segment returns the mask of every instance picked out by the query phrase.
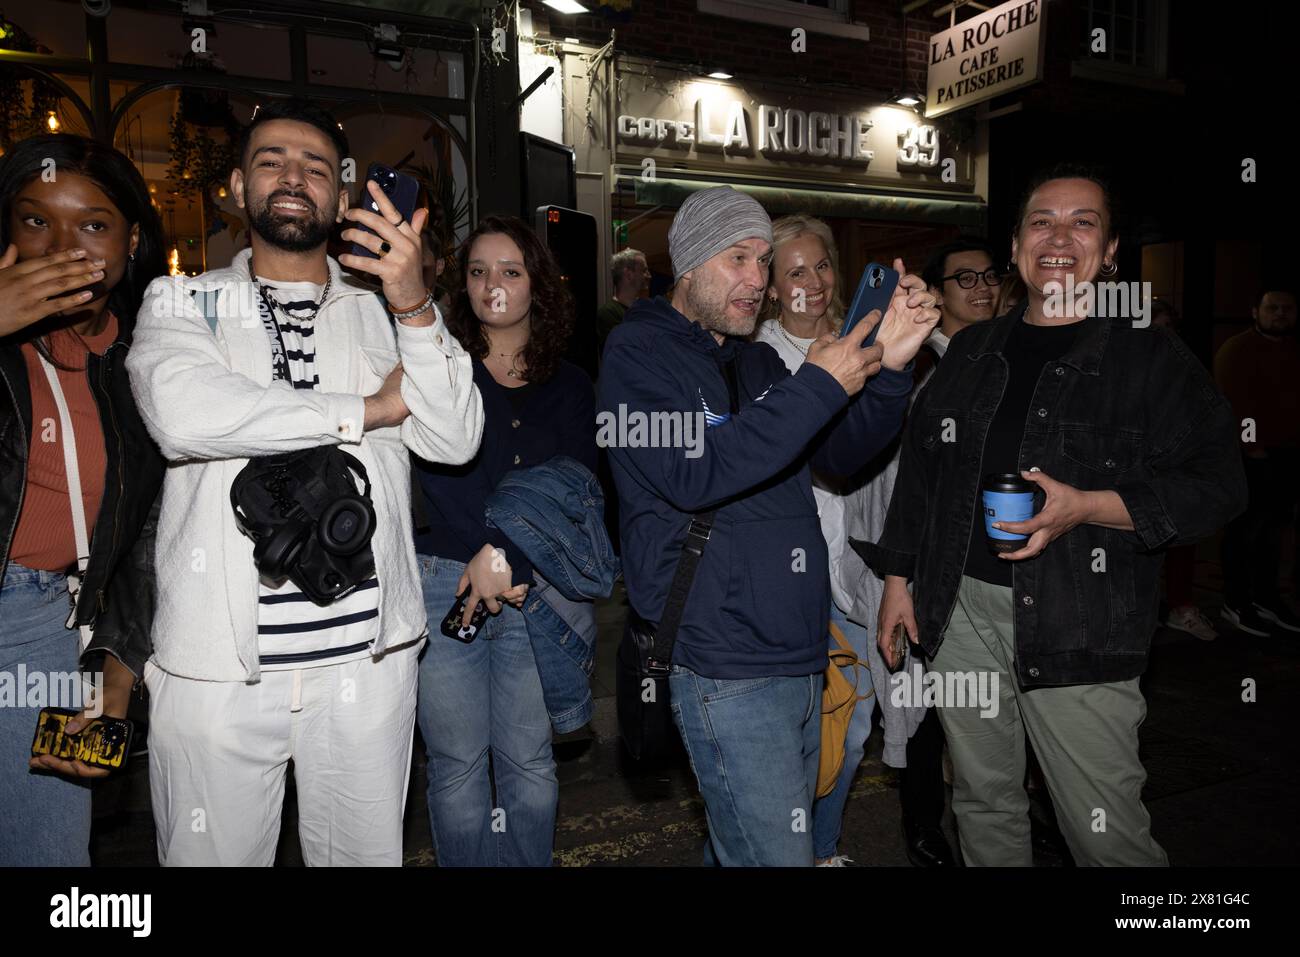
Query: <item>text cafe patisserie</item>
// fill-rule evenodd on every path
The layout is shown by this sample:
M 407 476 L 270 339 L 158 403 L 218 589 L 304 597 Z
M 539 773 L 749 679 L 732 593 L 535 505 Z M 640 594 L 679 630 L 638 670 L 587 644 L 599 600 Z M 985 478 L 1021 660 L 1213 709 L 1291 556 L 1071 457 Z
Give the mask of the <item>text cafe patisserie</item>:
M 1032 83 L 1041 78 L 1042 46 L 1045 34 L 1042 28 L 1042 0 L 1013 0 L 932 36 L 929 45 L 926 117 L 932 118 Z

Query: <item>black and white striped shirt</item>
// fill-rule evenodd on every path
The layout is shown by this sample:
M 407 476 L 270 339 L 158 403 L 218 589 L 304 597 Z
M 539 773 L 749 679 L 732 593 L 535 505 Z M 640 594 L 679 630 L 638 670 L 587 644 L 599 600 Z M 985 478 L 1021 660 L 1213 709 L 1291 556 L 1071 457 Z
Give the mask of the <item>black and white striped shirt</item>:
M 344 662 L 368 656 L 378 634 L 379 616 L 379 582 L 375 576 L 347 595 L 327 606 L 316 605 L 288 579 L 276 587 L 260 581 L 258 625 L 260 666 L 262 671 L 288 670 Z M 278 282 L 264 286 L 278 306 L 267 329 L 274 355 L 282 350 L 288 380 L 295 389 L 319 389 L 319 382 L 315 362 L 315 326 L 328 307 L 323 307 L 316 319 L 308 319 L 324 287 L 309 282 Z

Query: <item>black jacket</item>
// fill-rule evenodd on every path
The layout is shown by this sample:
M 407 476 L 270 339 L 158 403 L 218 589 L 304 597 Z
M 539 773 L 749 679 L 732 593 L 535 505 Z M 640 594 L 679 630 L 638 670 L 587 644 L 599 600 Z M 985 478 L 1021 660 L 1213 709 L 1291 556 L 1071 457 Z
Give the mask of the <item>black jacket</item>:
M 165 463 L 136 411 L 125 366 L 131 335 L 130 318 L 118 317 L 120 332 L 103 356 L 88 355 L 87 372 L 102 422 L 107 465 L 103 497 L 91 536 L 89 562 L 78 599 L 77 623 L 94 625 L 94 640 L 82 659 L 87 666 L 91 656 L 109 652 L 139 676 L 152 649 L 150 634 L 154 604 L 153 547 L 157 512 L 156 505 Z M 17 342 L 11 338 L 0 340 L 0 512 L 0 582 L 7 567 L 25 491 L 32 426 L 31 394 L 26 365 Z
M 1160 329 L 1134 328 L 1127 322 L 1089 317 L 1071 349 L 1059 361 L 1046 363 L 1034 390 L 1020 451 L 1020 470 L 1036 466 L 1052 478 L 1083 490 L 1114 490 L 1121 496 L 1136 528 L 1129 532 L 1082 524 L 1052 543 L 1036 558 L 1017 562 L 1013 569 L 1017 678 L 1023 686 L 1106 682 L 1130 679 L 1145 671 L 1151 638 L 1157 625 L 1158 581 L 1165 548 L 1206 538 L 1245 508 L 1246 492 L 1233 413 L 1199 362 L 1177 338 Z M 976 508 L 981 458 L 988 429 L 1003 393 L 1009 370 L 1002 349 L 1014 324 L 1023 320 L 1024 304 L 1008 315 L 964 329 L 953 338 L 943 362 L 918 397 L 904 432 L 899 473 L 881 541 L 868 551 L 876 573 L 912 577 L 920 642 L 930 656 L 937 651 L 956 601 Z

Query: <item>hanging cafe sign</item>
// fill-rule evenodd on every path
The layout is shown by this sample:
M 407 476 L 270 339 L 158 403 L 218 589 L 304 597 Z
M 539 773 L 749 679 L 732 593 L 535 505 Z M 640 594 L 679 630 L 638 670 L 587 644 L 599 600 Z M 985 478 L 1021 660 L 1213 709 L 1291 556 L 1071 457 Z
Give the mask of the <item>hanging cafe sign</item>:
M 1042 0 L 1012 0 L 931 37 L 929 47 L 929 63 L 925 117 L 931 118 L 984 101 L 1040 80 L 1043 60 Z

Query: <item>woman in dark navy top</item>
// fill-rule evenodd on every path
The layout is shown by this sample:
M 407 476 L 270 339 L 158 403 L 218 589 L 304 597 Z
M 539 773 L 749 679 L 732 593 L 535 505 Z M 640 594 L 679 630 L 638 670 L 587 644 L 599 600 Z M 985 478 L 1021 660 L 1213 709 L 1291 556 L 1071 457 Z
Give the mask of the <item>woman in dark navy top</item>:
M 561 358 L 573 325 L 572 304 L 553 256 L 521 220 L 487 216 L 465 242 L 457 258 L 465 284 L 450 305 L 447 325 L 474 359 L 474 377 L 483 399 L 485 422 L 480 450 L 468 464 L 452 467 L 415 460 L 417 544 L 431 635 L 421 663 L 418 717 L 428 756 L 428 802 L 438 861 L 442 865 L 546 865 L 550 864 L 558 789 L 548 713 L 521 608 L 534 572 L 524 555 L 500 531 L 485 524 L 485 500 L 509 470 L 534 466 L 562 454 L 596 469 L 594 392 L 583 371 Z M 466 643 L 443 636 L 438 626 L 464 590 L 469 589 L 465 622 L 480 598 L 491 612 L 476 640 Z M 496 793 L 489 778 L 489 753 Z

